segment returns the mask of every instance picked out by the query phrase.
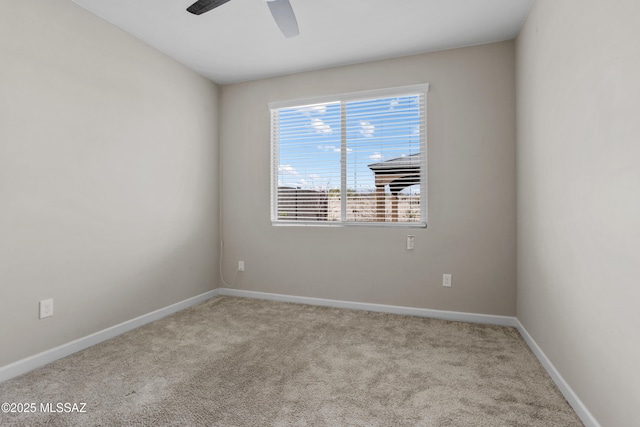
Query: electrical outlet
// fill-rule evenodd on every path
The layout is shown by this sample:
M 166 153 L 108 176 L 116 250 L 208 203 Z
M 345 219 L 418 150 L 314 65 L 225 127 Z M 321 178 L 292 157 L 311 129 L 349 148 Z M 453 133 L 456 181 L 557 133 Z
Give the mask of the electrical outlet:
M 242 272 L 246 271 L 245 270 L 245 266 L 244 261 L 238 261 L 238 264 L 237 271 Z
M 442 286 L 445 287 L 451 287 L 452 285 L 452 275 L 450 274 L 443 274 L 443 281 Z
M 39 318 L 42 319 L 48 317 L 53 316 L 53 299 L 49 299 L 47 300 L 43 300 L 39 302 Z
M 408 235 L 407 238 L 406 245 L 406 249 L 408 250 L 412 250 L 414 249 L 415 237 L 412 235 Z

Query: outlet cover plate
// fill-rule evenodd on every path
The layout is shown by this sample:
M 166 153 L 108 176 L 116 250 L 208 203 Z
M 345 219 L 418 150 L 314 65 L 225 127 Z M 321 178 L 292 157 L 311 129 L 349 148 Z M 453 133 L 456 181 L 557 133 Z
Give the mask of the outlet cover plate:
M 452 275 L 450 274 L 443 274 L 443 281 L 442 286 L 447 287 L 451 287 L 452 285 Z
M 39 302 L 39 312 L 40 310 L 39 317 L 41 319 L 53 316 L 53 299 L 46 299 L 48 300 L 43 300 Z

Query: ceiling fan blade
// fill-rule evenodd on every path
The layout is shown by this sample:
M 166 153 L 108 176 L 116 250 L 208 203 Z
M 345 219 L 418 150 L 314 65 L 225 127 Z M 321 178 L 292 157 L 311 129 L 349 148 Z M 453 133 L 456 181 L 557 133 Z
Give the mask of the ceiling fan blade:
M 197 1 L 187 8 L 187 11 L 193 14 L 198 15 L 202 14 L 211 10 L 226 3 L 231 0 L 200 0 Z
M 293 10 L 290 4 L 289 0 L 267 0 L 269 8 L 274 19 L 285 37 L 290 38 L 298 35 L 299 31 L 297 21 Z

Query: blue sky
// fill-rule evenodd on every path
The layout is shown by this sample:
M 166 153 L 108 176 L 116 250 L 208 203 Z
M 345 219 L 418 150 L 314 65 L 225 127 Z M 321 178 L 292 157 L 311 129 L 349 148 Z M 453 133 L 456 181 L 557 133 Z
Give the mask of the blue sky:
M 347 188 L 359 191 L 373 191 L 374 175 L 367 165 L 420 152 L 420 104 L 418 95 L 349 102 L 345 104 L 346 114 L 346 128 Z M 320 190 L 340 188 L 341 128 L 340 103 L 327 103 L 280 109 L 279 161 L 278 185 Z M 417 192 L 419 186 L 413 186 L 410 191 Z

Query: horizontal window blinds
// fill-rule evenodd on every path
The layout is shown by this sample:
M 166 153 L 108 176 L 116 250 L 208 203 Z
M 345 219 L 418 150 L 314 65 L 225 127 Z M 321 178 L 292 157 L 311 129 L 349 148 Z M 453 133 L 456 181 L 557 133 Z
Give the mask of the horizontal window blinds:
M 273 224 L 305 225 L 367 224 L 372 225 L 426 225 L 426 84 L 401 90 L 338 96 L 333 100 L 324 99 L 320 102 L 294 103 L 271 107 L 272 127 L 272 174 L 271 215 Z

